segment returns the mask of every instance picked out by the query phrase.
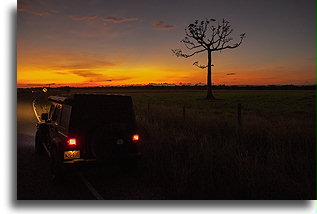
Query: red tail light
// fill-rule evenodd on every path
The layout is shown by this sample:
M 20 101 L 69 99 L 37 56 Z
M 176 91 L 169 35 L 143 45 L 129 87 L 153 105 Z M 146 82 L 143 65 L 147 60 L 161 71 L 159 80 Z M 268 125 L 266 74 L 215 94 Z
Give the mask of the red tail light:
M 132 137 L 133 142 L 136 143 L 139 141 L 139 135 L 138 134 L 134 134 Z
M 76 146 L 77 144 L 77 142 L 75 138 L 69 138 L 67 142 L 67 145 L 70 146 Z

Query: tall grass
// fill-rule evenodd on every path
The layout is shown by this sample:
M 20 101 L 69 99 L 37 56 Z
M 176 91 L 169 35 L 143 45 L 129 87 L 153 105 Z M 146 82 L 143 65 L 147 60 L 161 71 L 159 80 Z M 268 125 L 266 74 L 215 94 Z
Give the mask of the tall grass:
M 134 101 L 138 128 L 140 132 L 142 141 L 140 148 L 144 156 L 141 163 L 142 171 L 141 175 L 155 192 L 152 198 L 165 199 L 315 199 L 315 183 L 316 179 L 315 172 L 316 131 L 315 110 L 315 91 L 215 91 L 216 95 L 224 100 L 210 102 L 198 98 L 203 97 L 203 92 L 195 91 L 161 91 L 145 90 L 135 91 L 124 90 L 116 92 L 131 95 Z M 238 126 L 236 110 L 237 103 L 242 103 L 242 125 Z M 104 93 L 110 93 L 101 89 L 93 92 Z M 184 118 L 182 106 L 186 106 Z M 39 101 L 45 101 L 44 95 Z M 80 92 L 86 93 L 91 91 L 85 90 Z
M 268 120 L 255 114 L 245 116 L 241 128 L 237 123 L 236 118 L 231 115 L 219 114 L 209 114 L 205 111 L 190 109 L 186 111 L 184 119 L 181 108 L 151 105 L 149 110 L 147 105 L 139 103 L 135 106 L 139 128 L 144 142 L 142 148 L 148 174 L 152 176 L 153 181 L 163 188 L 164 195 L 171 199 L 311 199 L 315 198 L 315 145 L 314 122 L 308 123 L 304 120 L 279 118 Z

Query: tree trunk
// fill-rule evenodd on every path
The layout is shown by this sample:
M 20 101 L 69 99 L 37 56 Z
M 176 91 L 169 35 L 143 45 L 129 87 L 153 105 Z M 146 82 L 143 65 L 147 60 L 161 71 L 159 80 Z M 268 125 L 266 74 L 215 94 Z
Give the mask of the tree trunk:
M 212 89 L 212 85 L 211 70 L 211 65 L 212 67 L 211 60 L 212 60 L 211 57 L 211 50 L 208 50 L 208 66 L 207 81 L 207 95 L 206 99 L 210 99 L 211 100 L 216 98 L 213 96 Z

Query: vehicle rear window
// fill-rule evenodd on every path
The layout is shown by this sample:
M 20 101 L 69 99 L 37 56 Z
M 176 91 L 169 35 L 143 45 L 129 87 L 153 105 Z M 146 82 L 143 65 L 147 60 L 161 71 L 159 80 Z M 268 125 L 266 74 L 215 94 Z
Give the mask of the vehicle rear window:
M 54 111 L 55 111 L 55 106 L 53 103 L 50 108 L 49 114 L 49 118 L 52 119 Z
M 55 121 L 59 121 L 61 114 L 62 105 L 60 104 L 56 104 L 56 106 L 55 110 L 53 114 L 52 120 Z
M 105 97 L 102 99 L 83 99 L 73 103 L 71 121 L 72 126 L 76 126 L 84 129 L 99 126 L 104 126 L 108 124 L 122 124 L 128 127 L 134 127 L 135 119 L 132 101 L 130 97 Z
M 63 105 L 62 110 L 62 114 L 61 118 L 60 123 L 61 126 L 67 129 L 68 128 L 71 114 L 71 111 L 72 107 L 68 105 Z

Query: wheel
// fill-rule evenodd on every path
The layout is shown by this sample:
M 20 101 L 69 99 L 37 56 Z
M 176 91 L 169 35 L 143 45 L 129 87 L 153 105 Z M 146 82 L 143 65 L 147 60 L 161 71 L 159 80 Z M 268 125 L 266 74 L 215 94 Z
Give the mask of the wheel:
M 35 138 L 35 153 L 38 154 L 42 154 L 44 150 L 44 148 L 41 141 L 39 132 L 37 130 Z

